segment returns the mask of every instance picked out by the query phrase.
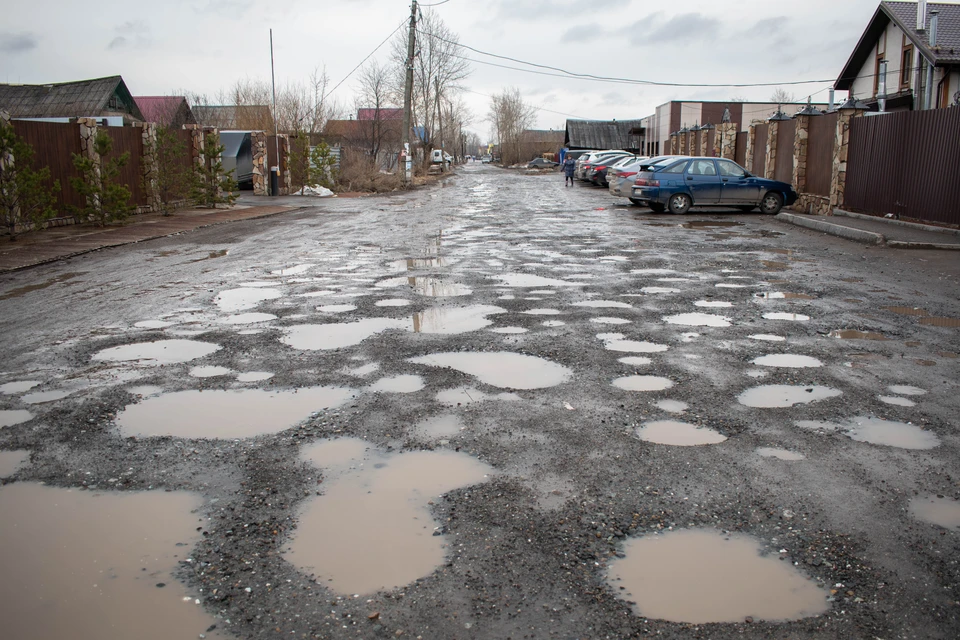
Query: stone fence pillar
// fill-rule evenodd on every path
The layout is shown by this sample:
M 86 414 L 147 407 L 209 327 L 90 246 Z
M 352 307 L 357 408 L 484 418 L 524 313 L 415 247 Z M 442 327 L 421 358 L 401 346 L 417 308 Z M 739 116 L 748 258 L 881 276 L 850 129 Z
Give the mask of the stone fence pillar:
M 862 116 L 862 111 L 858 109 L 848 108 L 839 110 L 837 124 L 830 197 L 830 209 L 842 207 L 844 203 L 845 186 L 850 137 L 850 128 L 853 118 Z
M 794 140 L 794 157 L 792 183 L 798 194 L 803 193 L 806 189 L 806 179 L 809 137 L 809 130 L 810 118 L 816 116 L 802 115 L 796 115 L 796 126 Z
M 101 168 L 101 157 L 96 151 L 95 146 L 95 142 L 99 129 L 96 118 L 76 118 L 79 128 L 81 155 L 92 161 L 92 177 L 99 183 Z M 92 194 L 88 197 L 93 201 L 87 203 L 91 206 L 99 208 L 99 196 L 96 194 Z
M 717 157 L 735 160 L 736 156 L 736 143 L 738 131 L 738 125 L 735 123 L 723 123 L 717 126 L 715 141 L 715 155 Z
M 193 161 L 201 168 L 204 164 L 204 142 L 202 129 L 199 125 L 193 124 L 187 124 L 182 127 L 191 132 L 191 146 L 190 150 Z
M 744 163 L 746 170 L 752 172 L 753 161 L 754 157 L 754 150 L 756 134 L 756 125 L 750 124 L 748 130 L 747 144 Z
M 701 136 L 699 154 L 700 156 L 707 157 L 708 155 L 708 147 L 710 132 L 713 129 L 705 127 L 701 129 Z
M 681 155 L 682 156 L 687 155 L 687 133 L 680 133 L 678 136 L 679 146 L 677 155 Z
M 764 177 L 768 179 L 773 179 L 775 175 L 780 121 L 769 121 L 764 170 Z
M 252 174 L 254 195 L 259 196 L 268 196 L 267 167 L 267 134 L 263 131 L 255 131 L 251 133 L 251 142 L 253 161 L 253 167 Z
M 292 189 L 292 174 L 290 164 L 290 142 L 288 134 L 279 134 L 280 152 L 280 159 L 278 159 L 278 166 L 285 168 L 281 177 L 279 190 L 281 195 L 289 195 Z
M 142 209 L 146 211 L 159 211 L 161 207 L 158 176 L 159 172 L 157 153 L 157 125 L 153 123 L 137 123 L 134 125 L 141 128 L 142 145 L 141 172 L 142 181 L 147 203 Z

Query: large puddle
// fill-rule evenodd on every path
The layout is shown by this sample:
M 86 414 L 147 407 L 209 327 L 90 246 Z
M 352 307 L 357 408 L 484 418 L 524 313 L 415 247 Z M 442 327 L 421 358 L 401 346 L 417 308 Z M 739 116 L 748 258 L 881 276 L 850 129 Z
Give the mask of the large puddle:
M 15 451 L 0 451 L 0 479 L 8 477 L 14 474 L 25 462 L 29 460 L 30 452 L 23 450 L 17 450 Z
M 474 331 L 490 326 L 493 322 L 488 316 L 504 313 L 508 310 L 496 306 L 482 305 L 473 305 L 464 307 L 436 307 L 414 314 L 413 319 L 413 328 L 414 332 L 426 334 L 439 334 L 450 335 Z
M 33 415 L 30 411 L 24 410 L 0 410 L 0 428 L 16 425 L 26 422 L 32 419 Z
M 455 297 L 468 295 L 472 293 L 471 289 L 459 283 L 446 281 L 433 277 L 401 277 L 384 280 L 376 283 L 377 288 L 394 288 L 408 286 L 417 294 L 428 297 Z
M 102 350 L 91 357 L 95 361 L 118 362 L 136 362 L 143 365 L 161 365 L 182 363 L 207 356 L 221 349 L 219 345 L 199 341 L 187 340 L 163 340 L 151 342 L 123 345 Z
M 31 483 L 16 483 L 0 488 L 0 542 L 3 549 L 0 588 L 0 616 L 3 620 L 4 637 L 19 640 L 43 640 L 73 638 L 167 640 L 175 638 L 219 637 L 206 631 L 217 622 L 205 612 L 173 576 L 179 562 L 186 560 L 190 548 L 200 536 L 201 517 L 190 513 L 201 505 L 200 499 L 188 493 L 159 491 L 103 494 L 49 487 Z
M 0 393 L 5 395 L 23 393 L 43 383 L 40 381 L 15 381 L 0 385 Z
M 214 301 L 222 312 L 232 313 L 254 308 L 262 302 L 279 298 L 283 295 L 278 289 L 244 287 L 236 289 L 228 290 L 221 292 L 215 297 Z
M 297 325 L 283 329 L 284 334 L 280 339 L 283 343 L 300 350 L 334 350 L 356 345 L 377 334 L 392 329 L 411 330 L 409 323 L 403 320 L 383 318 L 370 318 L 350 323 L 336 323 L 313 325 Z
M 670 379 L 656 376 L 629 376 L 616 379 L 612 382 L 613 386 L 624 390 L 648 392 L 653 391 L 662 391 L 673 387 L 674 383 Z
M 616 301 L 597 300 L 593 301 L 584 301 L 575 303 L 571 306 L 579 307 L 599 309 L 611 308 L 616 309 L 633 309 L 633 306 L 627 303 Z
M 664 317 L 664 321 L 670 324 L 686 326 L 725 327 L 732 326 L 729 318 L 710 314 L 700 313 L 686 313 L 677 315 Z
M 423 389 L 425 385 L 423 380 L 420 376 L 414 375 L 399 375 L 381 379 L 369 387 L 369 391 L 373 392 L 390 393 L 413 393 Z
M 611 333 L 613 334 L 598 334 L 596 337 L 603 341 L 606 349 L 612 351 L 630 353 L 660 353 L 668 350 L 670 346 L 644 341 L 627 340 L 623 334 Z
M 738 401 L 745 406 L 759 408 L 782 408 L 791 407 L 798 404 L 805 404 L 840 396 L 843 392 L 828 387 L 816 386 L 766 385 L 749 389 L 738 395 Z
M 572 379 L 572 371 L 567 367 L 538 357 L 509 352 L 450 352 L 436 354 L 410 359 L 413 363 L 436 367 L 454 369 L 476 377 L 482 382 L 499 388 L 516 389 L 538 389 L 556 386 Z
M 910 502 L 909 507 L 911 515 L 918 520 L 956 531 L 960 531 L 960 502 L 943 496 L 914 497 Z
M 167 436 L 189 438 L 243 438 L 276 433 L 285 430 L 308 418 L 313 412 L 339 406 L 355 395 L 352 389 L 333 387 L 313 387 L 294 390 L 270 391 L 257 389 L 233 390 L 183 391 L 148 398 L 137 404 L 129 405 L 118 414 L 116 421 L 123 436 Z
M 819 360 L 809 356 L 789 354 L 770 354 L 758 358 L 752 361 L 753 364 L 760 366 L 784 368 L 816 368 L 821 367 L 823 363 Z
M 921 450 L 932 449 L 940 445 L 940 441 L 936 434 L 924 430 L 916 425 L 891 421 L 870 417 L 858 417 L 851 420 L 847 429 L 847 435 L 854 440 L 880 445 L 906 449 Z
M 938 317 L 924 317 L 919 320 L 920 324 L 931 326 L 955 328 L 960 328 L 960 318 Z
M 405 585 L 434 571 L 446 558 L 446 540 L 440 523 L 434 520 L 428 505 L 446 492 L 483 482 L 492 471 L 491 467 L 465 454 L 449 451 L 421 451 L 389 455 L 373 450 L 363 440 L 343 439 L 321 442 L 304 450 L 302 457 L 324 470 L 323 495 L 309 499 L 302 507 L 297 530 L 284 557 L 302 570 L 317 576 L 318 581 L 343 594 L 368 594 Z
M 643 617 L 693 624 L 742 622 L 748 618 L 755 620 L 785 621 L 823 614 L 829 609 L 826 591 L 789 564 L 774 556 L 764 556 L 758 542 L 749 536 L 727 535 L 711 530 L 684 530 L 632 539 L 624 544 L 625 557 L 611 562 L 606 579 L 611 586 L 624 588 L 617 595 L 635 603 L 635 612 Z
M 637 434 L 641 440 L 657 444 L 677 446 L 698 446 L 716 444 L 726 441 L 727 437 L 712 429 L 678 421 L 670 420 L 647 422 L 636 430 Z
M 524 288 L 559 287 L 568 287 L 583 286 L 581 283 L 543 277 L 530 274 L 522 274 L 512 273 L 493 276 L 491 278 L 498 280 L 502 286 Z
M 809 316 L 802 314 L 779 312 L 773 312 L 769 313 L 763 314 L 763 318 L 773 320 L 796 321 L 802 322 L 811 320 Z

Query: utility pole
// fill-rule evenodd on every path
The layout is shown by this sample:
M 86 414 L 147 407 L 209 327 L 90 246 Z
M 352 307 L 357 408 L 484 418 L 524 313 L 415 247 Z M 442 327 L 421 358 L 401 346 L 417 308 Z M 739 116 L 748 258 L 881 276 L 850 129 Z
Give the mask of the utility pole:
M 408 54 L 406 64 L 406 76 L 405 81 L 403 125 L 404 131 L 404 145 L 405 161 L 403 171 L 404 184 L 412 183 L 412 152 L 413 146 L 411 137 L 412 123 L 412 111 L 414 58 L 416 49 L 416 25 L 418 8 L 417 0 L 412 0 L 408 42 Z
M 276 98 L 274 63 L 274 51 L 273 46 L 272 27 L 269 31 L 270 37 L 271 67 L 271 75 L 273 103 L 273 115 L 275 132 L 276 154 L 276 166 L 270 166 L 270 196 L 279 196 L 279 180 L 280 152 Z

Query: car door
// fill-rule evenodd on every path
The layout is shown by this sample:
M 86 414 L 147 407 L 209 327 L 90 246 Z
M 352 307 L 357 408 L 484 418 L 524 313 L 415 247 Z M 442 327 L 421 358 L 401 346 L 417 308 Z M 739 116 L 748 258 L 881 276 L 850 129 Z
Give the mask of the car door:
M 752 176 L 736 163 L 725 159 L 717 159 L 717 163 L 722 186 L 720 200 L 721 204 L 728 205 L 758 205 L 760 198 L 760 187 Z
M 721 193 L 721 180 L 718 174 L 715 161 L 709 158 L 692 159 L 687 168 L 685 178 L 685 183 L 693 200 L 694 205 L 714 205 L 720 203 Z

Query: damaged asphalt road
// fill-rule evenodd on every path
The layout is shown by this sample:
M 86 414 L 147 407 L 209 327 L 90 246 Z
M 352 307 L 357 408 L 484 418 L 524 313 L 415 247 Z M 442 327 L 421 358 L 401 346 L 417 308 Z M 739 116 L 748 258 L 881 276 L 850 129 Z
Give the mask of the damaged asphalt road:
M 960 265 L 953 254 L 869 248 L 750 214 L 709 212 L 677 217 L 622 205 L 595 188 L 564 188 L 558 175 L 525 175 L 472 164 L 442 185 L 400 196 L 322 201 L 310 210 L 222 226 L 95 253 L 0 277 L 3 364 L 0 380 L 0 539 L 4 578 L 0 608 L 14 638 L 74 637 L 203 638 L 225 637 L 619 638 L 653 636 L 684 638 L 956 638 L 960 632 L 958 373 Z M 51 615 L 39 601 L 73 602 Z

